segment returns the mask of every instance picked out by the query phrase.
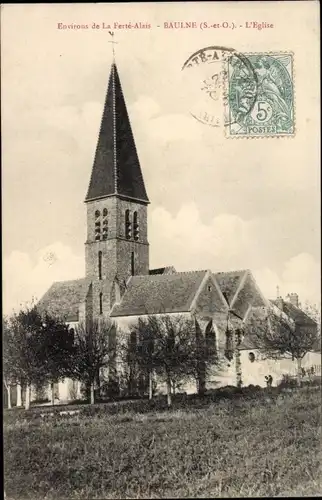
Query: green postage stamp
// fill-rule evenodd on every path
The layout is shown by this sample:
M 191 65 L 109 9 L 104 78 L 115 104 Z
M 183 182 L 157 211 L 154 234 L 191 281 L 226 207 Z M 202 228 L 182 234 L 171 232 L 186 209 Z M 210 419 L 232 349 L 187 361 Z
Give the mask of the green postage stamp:
M 245 65 L 240 59 L 233 56 L 229 58 L 228 67 L 228 94 L 227 99 L 229 118 L 225 133 L 230 137 L 246 137 L 291 136 L 295 134 L 294 107 L 293 64 L 293 53 L 254 53 L 244 54 L 253 70 L 245 70 Z

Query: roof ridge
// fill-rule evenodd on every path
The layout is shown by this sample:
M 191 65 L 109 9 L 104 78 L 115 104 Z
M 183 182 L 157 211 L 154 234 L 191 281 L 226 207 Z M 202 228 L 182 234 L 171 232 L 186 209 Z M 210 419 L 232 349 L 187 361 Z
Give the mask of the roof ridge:
M 213 271 L 213 274 L 221 274 L 238 273 L 246 272 L 250 272 L 252 271 L 248 268 L 242 268 L 244 269 L 240 269 L 231 271 Z
M 188 274 L 205 273 L 209 271 L 212 272 L 208 269 L 204 269 L 206 270 L 200 270 L 180 271 L 176 271 L 170 274 L 154 274 L 138 275 L 134 275 L 133 278 L 157 277 L 172 276 L 180 274 L 181 275 Z M 163 269 L 161 268 L 155 268 L 158 269 Z
M 53 281 L 51 286 L 56 284 L 67 283 L 78 281 L 90 281 L 90 278 L 85 277 L 81 278 L 78 278 L 66 280 Z

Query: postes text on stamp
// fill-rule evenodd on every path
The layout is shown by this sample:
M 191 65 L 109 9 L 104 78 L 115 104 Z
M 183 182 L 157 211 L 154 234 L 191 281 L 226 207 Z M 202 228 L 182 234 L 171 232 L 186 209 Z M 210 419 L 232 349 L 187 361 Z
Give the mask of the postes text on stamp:
M 252 79 L 238 58 L 231 56 L 228 60 L 228 98 L 227 102 L 229 115 L 229 125 L 225 127 L 227 137 L 244 137 L 291 136 L 295 134 L 294 110 L 293 65 L 293 55 L 289 53 L 276 53 L 254 53 L 244 54 L 254 70 Z

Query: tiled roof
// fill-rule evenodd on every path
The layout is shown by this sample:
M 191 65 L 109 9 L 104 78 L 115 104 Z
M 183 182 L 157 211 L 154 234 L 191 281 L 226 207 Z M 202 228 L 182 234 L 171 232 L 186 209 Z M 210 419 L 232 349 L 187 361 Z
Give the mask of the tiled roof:
M 120 303 L 113 308 L 111 317 L 123 316 L 153 314 L 164 313 L 185 312 L 189 311 L 194 297 L 207 271 L 195 271 L 193 272 L 183 272 L 171 274 L 158 274 L 146 276 L 133 276 L 127 284 L 127 289 Z
M 216 279 L 220 287 L 222 292 L 227 300 L 229 305 L 230 305 L 233 298 L 242 279 L 244 275 L 247 271 L 245 270 L 239 270 L 241 271 L 221 272 L 214 273 Z
M 295 306 L 289 302 L 285 301 L 283 301 L 283 312 L 293 319 L 296 323 L 304 325 L 312 325 L 312 326 L 316 325 L 316 322 L 311 318 L 303 311 L 298 307 Z M 269 301 L 274 304 L 274 305 L 278 307 L 278 302 L 280 301 L 273 300 Z
M 299 324 L 305 326 L 315 326 L 316 322 L 309 317 L 299 308 L 288 302 L 283 301 L 283 312 Z M 244 350 L 254 349 L 258 349 L 258 339 L 253 335 L 246 333 L 246 334 L 241 344 L 240 349 Z M 262 307 L 255 307 L 251 314 L 254 314 L 258 317 L 264 318 L 267 314 L 266 309 Z M 314 352 L 321 352 L 321 339 L 319 339 L 312 350 Z M 271 303 L 277 306 L 277 301 L 271 299 Z
M 90 282 L 86 278 L 76 280 L 60 282 L 56 282 L 52 285 L 39 302 L 37 306 L 41 312 L 45 311 L 59 316 L 66 321 L 78 321 L 79 317 L 79 304 L 85 300 Z
M 146 191 L 126 106 L 120 81 L 116 65 L 113 63 L 111 69 L 106 97 L 93 167 L 89 186 L 85 201 L 89 201 L 98 198 L 116 194 L 149 203 Z
M 257 349 L 259 342 L 257 337 L 251 331 L 247 330 L 247 321 L 252 322 L 252 319 L 256 318 L 260 321 L 264 321 L 267 316 L 267 307 L 254 307 L 250 312 L 245 323 L 246 329 L 245 335 L 241 343 L 240 348 L 242 350 Z

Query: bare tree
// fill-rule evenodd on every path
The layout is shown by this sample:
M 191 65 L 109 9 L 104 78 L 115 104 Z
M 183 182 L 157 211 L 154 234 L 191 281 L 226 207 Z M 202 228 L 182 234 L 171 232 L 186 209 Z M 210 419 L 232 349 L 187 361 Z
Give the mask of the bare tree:
M 181 315 L 151 315 L 144 319 L 139 319 L 138 323 L 132 326 L 131 332 L 136 336 L 136 347 L 132 351 L 132 362 L 137 364 L 141 371 L 148 374 L 149 382 L 149 395 L 152 396 L 152 374 L 154 373 L 166 384 L 168 405 L 172 405 L 172 395 L 176 387 L 194 377 L 197 381 L 199 395 L 204 393 L 205 387 L 205 379 L 210 366 L 216 364 L 218 359 L 217 353 L 213 346 L 206 342 L 205 336 L 203 335 L 195 318 L 188 317 Z
M 109 368 L 110 373 L 116 370 L 114 366 L 116 353 L 116 329 L 114 323 L 107 319 L 102 320 L 94 320 L 80 323 L 75 329 L 75 346 L 76 352 L 73 370 L 73 376 L 85 384 L 89 393 L 90 403 L 94 405 L 95 399 L 95 394 L 94 392 L 95 384 L 98 380 L 101 369 L 105 367 Z
M 319 341 L 321 341 L 321 306 L 316 304 L 313 304 L 308 301 L 306 301 L 304 306 L 303 307 L 303 312 L 317 323 L 317 327 L 318 331 Z
M 131 395 L 137 389 L 136 385 L 143 385 L 143 391 L 145 388 L 144 381 L 148 381 L 149 400 L 153 398 L 153 376 L 155 367 L 154 364 L 154 352 L 155 342 L 153 326 L 152 320 L 139 318 L 137 322 L 131 326 L 131 332 L 128 339 L 127 348 L 125 355 L 125 360 L 129 368 L 129 391 Z
M 250 303 L 246 313 L 243 318 L 238 314 L 234 310 L 231 306 L 227 296 L 224 292 L 224 296 L 228 306 L 226 321 L 226 334 L 225 357 L 231 362 L 235 356 L 236 385 L 240 388 L 243 384 L 242 377 L 242 369 L 240 349 L 241 342 L 243 337 L 245 333 L 245 322 L 251 309 L 251 305 Z
M 267 357 L 272 359 L 289 358 L 297 361 L 297 382 L 299 386 L 301 385 L 302 367 L 302 358 L 309 352 L 313 350 L 318 340 L 318 334 L 317 325 L 312 321 L 298 323 L 284 313 L 278 313 L 273 308 L 269 308 L 264 318 L 252 316 L 247 324 L 247 331 L 251 336 L 256 347 Z

